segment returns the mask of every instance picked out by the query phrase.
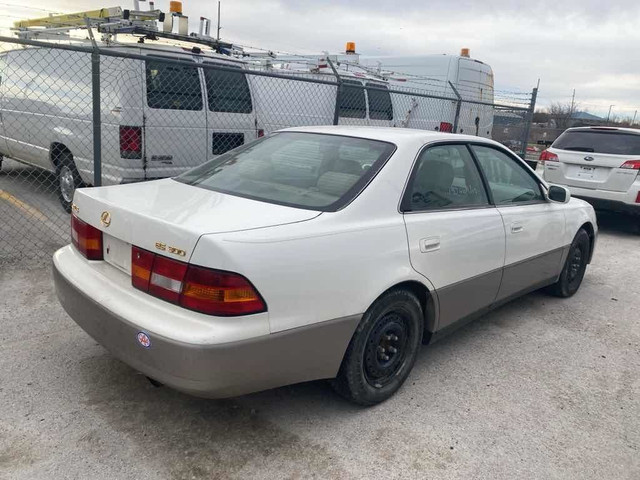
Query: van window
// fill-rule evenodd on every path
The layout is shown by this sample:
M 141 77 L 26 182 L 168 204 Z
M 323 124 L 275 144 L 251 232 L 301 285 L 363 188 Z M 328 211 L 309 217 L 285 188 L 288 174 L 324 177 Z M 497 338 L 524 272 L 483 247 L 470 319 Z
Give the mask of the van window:
M 342 80 L 341 94 L 339 96 L 339 116 L 349 118 L 366 118 L 366 105 L 364 89 L 355 87 L 348 85 L 357 85 L 362 87 L 362 83 L 354 80 Z
M 202 110 L 203 106 L 200 80 L 197 67 L 192 67 L 148 60 L 146 60 L 146 67 L 147 104 L 150 108 L 159 109 L 184 110 Z
M 235 72 L 212 69 L 204 69 L 207 92 L 209 110 L 216 112 L 247 113 L 252 113 L 252 102 L 248 83 L 245 74 L 241 71 Z
M 623 155 L 640 155 L 640 135 L 621 131 L 611 130 L 599 130 L 569 130 L 564 132 L 552 145 L 553 148 L 583 152 L 608 154 Z
M 393 111 L 390 94 L 386 85 L 371 82 L 367 82 L 365 86 L 370 87 L 382 88 L 388 91 L 376 90 L 367 87 L 368 102 L 369 106 L 369 118 L 375 120 L 393 120 Z

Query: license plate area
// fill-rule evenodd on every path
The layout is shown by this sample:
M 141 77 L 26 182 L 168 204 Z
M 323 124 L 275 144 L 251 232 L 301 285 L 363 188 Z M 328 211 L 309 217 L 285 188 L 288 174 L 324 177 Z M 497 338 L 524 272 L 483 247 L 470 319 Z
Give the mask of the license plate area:
M 588 180 L 594 179 L 594 177 L 596 173 L 596 167 L 588 166 L 579 166 L 575 173 L 578 178 L 583 179 L 590 179 Z
M 131 245 L 128 243 L 107 234 L 103 233 L 103 252 L 104 260 L 115 267 L 129 274 L 131 273 Z

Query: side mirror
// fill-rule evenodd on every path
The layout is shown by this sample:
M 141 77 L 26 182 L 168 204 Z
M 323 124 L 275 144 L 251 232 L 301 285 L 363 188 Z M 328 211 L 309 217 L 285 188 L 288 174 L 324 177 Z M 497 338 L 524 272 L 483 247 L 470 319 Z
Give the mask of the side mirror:
M 554 202 L 563 203 L 569 203 L 571 196 L 570 191 L 565 187 L 554 185 L 550 185 L 548 192 L 548 199 Z

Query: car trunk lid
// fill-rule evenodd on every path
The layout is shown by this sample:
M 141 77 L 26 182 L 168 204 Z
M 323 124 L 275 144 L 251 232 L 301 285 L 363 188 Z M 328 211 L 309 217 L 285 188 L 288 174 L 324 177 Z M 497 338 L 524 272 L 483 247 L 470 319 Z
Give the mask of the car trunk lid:
M 165 179 L 146 183 L 122 185 L 101 188 L 78 189 L 74 201 L 74 214 L 103 232 L 103 246 L 105 260 L 123 271 L 130 272 L 131 245 L 183 261 L 188 261 L 200 235 L 262 228 L 310 220 L 318 216 L 321 212 L 267 203 L 190 186 L 170 179 Z

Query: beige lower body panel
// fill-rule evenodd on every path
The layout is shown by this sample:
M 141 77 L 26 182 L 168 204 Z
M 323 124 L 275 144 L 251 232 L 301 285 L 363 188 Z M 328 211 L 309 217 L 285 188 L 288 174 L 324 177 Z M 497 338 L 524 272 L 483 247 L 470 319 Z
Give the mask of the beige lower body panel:
M 58 297 L 65 310 L 80 327 L 115 356 L 132 367 L 155 380 L 178 390 L 198 396 L 213 398 L 224 398 L 306 381 L 335 377 L 349 342 L 360 320 L 362 315 L 350 316 L 238 342 L 213 345 L 195 345 L 179 342 L 147 332 L 151 342 L 149 348 L 142 347 L 136 337 L 142 331 L 135 324 L 112 313 L 81 292 L 58 271 L 54 265 L 54 280 Z

